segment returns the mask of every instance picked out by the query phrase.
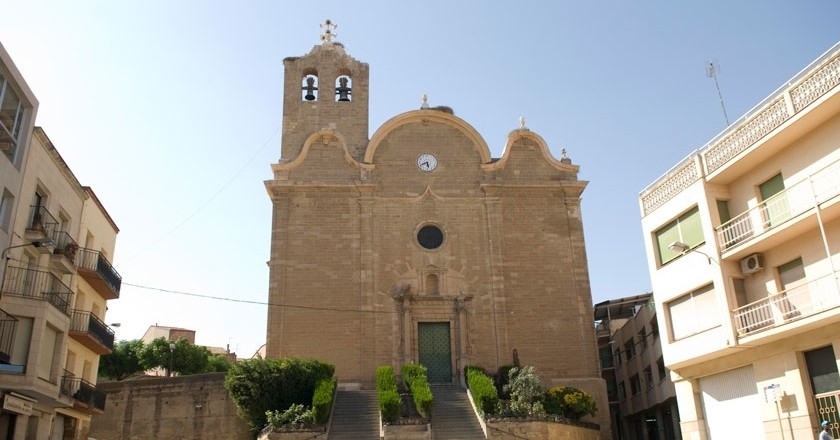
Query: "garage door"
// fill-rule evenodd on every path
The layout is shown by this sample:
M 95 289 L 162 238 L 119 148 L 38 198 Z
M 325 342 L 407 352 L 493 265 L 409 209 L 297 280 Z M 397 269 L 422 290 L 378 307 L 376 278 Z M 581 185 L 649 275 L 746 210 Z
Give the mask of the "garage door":
M 709 435 L 709 439 L 716 440 L 756 438 L 763 438 L 764 427 L 761 418 L 761 409 L 764 404 L 758 393 L 751 365 L 702 378 L 699 381 Z

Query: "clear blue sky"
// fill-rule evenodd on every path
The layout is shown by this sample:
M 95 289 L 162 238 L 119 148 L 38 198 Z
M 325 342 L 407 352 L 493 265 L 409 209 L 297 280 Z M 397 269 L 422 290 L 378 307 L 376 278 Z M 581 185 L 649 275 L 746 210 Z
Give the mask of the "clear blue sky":
M 319 42 L 320 24 L 329 17 L 339 26 L 335 33 L 351 55 L 371 65 L 370 127 L 372 132 L 390 117 L 419 107 L 421 94 L 428 93 L 431 105 L 447 105 L 479 131 L 497 158 L 519 116 L 549 143 L 556 158 L 563 147 L 590 183 L 584 194 L 583 213 L 594 303 L 650 290 L 639 219 L 638 192 L 725 127 L 713 80 L 706 77 L 704 65 L 712 58 L 721 66 L 719 81 L 730 120 L 736 119 L 840 39 L 840 2 L 834 1 L 578 1 L 427 1 L 423 2 L 275 1 L 30 1 L 6 2 L 0 15 L 0 38 L 41 103 L 36 125 L 42 126 L 83 184 L 92 186 L 121 229 L 114 262 L 125 280 L 120 299 L 109 303 L 107 322 L 119 322 L 118 339 L 137 339 L 154 323 L 196 329 L 198 344 L 230 347 L 248 357 L 265 341 L 266 306 L 197 298 L 138 286 L 264 303 L 267 298 L 271 205 L 263 185 L 280 153 L 283 57 L 303 55 Z

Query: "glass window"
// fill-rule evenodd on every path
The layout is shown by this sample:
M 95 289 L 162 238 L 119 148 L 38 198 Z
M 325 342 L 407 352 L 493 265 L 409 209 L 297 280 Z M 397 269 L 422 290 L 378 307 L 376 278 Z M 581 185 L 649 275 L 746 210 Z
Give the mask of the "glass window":
M 682 296 L 670 302 L 665 306 L 669 313 L 672 336 L 673 340 L 678 340 L 720 325 L 720 316 L 717 312 L 716 301 L 713 285 L 709 284 L 699 289 Z
M 638 374 L 635 375 L 634 375 L 630 378 L 631 390 L 631 395 L 635 396 L 641 392 L 641 385 L 640 378 Z
M 661 356 L 657 361 L 657 365 L 659 378 L 660 381 L 664 380 L 667 376 L 667 372 L 665 367 L 664 360 Z
M 8 231 L 10 224 L 11 214 L 12 208 L 14 201 L 14 197 L 9 191 L 4 189 L 2 195 L 0 199 L 0 229 L 6 230 Z
M 634 357 L 635 355 L 635 344 L 633 338 L 629 339 L 624 345 L 626 358 L 628 361 Z
M 838 374 L 837 361 L 832 346 L 827 346 L 819 349 L 809 351 L 804 353 L 812 388 L 814 394 L 820 394 L 840 390 L 840 375 Z
M 689 246 L 689 248 L 694 248 L 705 242 L 704 239 L 698 207 L 695 207 L 658 230 L 655 234 L 659 253 L 659 263 L 664 264 L 682 255 L 680 252 L 673 251 L 668 248 L 670 244 L 676 242 L 680 242 Z
M 641 353 L 645 352 L 647 348 L 647 336 L 646 331 L 644 328 L 638 333 L 639 343 L 639 344 L 641 348 Z
M 648 367 L 644 369 L 644 377 L 646 388 L 649 389 L 653 388 L 654 383 L 652 373 L 651 367 Z
M 731 216 L 729 210 L 729 204 L 727 200 L 717 200 L 717 204 L 718 212 L 721 224 L 723 224 L 731 220 Z
M 626 390 L 625 383 L 622 381 L 618 383 L 618 392 L 620 400 L 622 401 L 626 400 Z

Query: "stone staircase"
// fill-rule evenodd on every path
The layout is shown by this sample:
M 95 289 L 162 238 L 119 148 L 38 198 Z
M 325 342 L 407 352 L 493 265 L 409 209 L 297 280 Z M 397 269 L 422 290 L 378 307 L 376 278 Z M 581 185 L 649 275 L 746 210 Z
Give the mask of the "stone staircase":
M 379 412 L 376 390 L 339 390 L 336 396 L 328 436 L 329 440 L 374 440 L 379 439 Z
M 432 385 L 434 400 L 431 421 L 433 440 L 485 440 L 484 433 L 470 403 L 465 390 L 457 386 L 447 385 Z

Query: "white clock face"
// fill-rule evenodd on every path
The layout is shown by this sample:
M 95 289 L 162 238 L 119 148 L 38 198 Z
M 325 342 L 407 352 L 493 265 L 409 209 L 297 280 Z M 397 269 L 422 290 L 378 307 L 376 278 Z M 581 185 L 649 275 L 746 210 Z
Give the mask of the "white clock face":
M 423 171 L 428 172 L 435 170 L 438 164 L 437 158 L 433 154 L 425 153 L 418 156 L 417 161 L 417 165 L 419 169 Z

